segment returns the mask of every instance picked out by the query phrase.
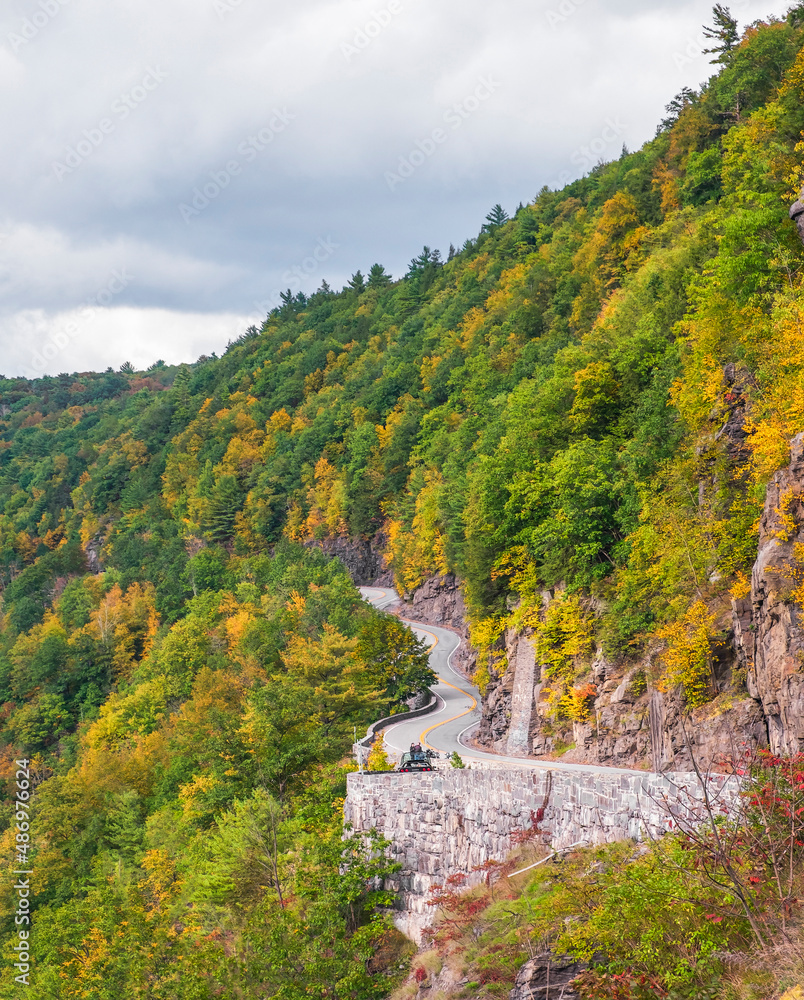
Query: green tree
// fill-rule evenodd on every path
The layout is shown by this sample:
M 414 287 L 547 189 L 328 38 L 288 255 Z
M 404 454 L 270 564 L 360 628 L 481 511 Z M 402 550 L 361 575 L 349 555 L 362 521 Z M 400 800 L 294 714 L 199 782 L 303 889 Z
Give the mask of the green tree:
M 498 202 L 486 216 L 486 220 L 482 228 L 486 232 L 493 233 L 509 220 L 509 216 Z
M 375 262 L 370 269 L 368 277 L 368 288 L 383 288 L 388 286 L 392 283 L 392 279 L 391 275 L 387 273 L 383 265 Z
M 376 686 L 382 688 L 389 705 L 397 704 L 414 695 L 423 691 L 438 679 L 429 666 L 428 654 L 424 643 L 400 620 L 390 615 L 377 615 L 369 619 L 359 635 L 357 653 L 366 666 Z
M 207 505 L 204 523 L 205 533 L 210 540 L 216 542 L 227 542 L 233 537 L 236 515 L 242 506 L 244 498 L 236 477 L 232 475 L 224 475 L 216 482 Z
M 359 296 L 365 291 L 366 286 L 364 277 L 361 271 L 359 269 L 349 280 L 347 284 L 348 288 Z
M 703 26 L 704 37 L 717 42 L 712 48 L 703 50 L 707 54 L 715 55 L 711 63 L 728 65 L 731 61 L 739 38 L 738 23 L 732 16 L 729 9 L 721 4 L 715 4 L 712 12 L 714 24 L 712 27 Z

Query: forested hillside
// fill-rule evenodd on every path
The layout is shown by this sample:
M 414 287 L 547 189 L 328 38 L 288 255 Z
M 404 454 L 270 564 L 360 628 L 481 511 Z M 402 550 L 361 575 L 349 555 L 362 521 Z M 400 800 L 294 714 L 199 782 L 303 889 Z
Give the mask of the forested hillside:
M 402 945 L 374 914 L 367 875 L 381 864 L 364 845 L 342 846 L 339 805 L 351 732 L 421 689 L 431 679 L 422 650 L 397 623 L 366 608 L 344 569 L 308 543 L 336 538 L 367 540 L 390 560 L 400 591 L 411 592 L 429 577 L 452 572 L 463 582 L 483 689 L 504 667 L 500 638 L 507 627 L 530 628 L 550 678 L 550 707 L 556 720 L 584 718 L 595 692 L 585 673 L 596 648 L 612 660 L 632 661 L 647 647 L 661 651 L 653 684 L 681 688 L 690 708 L 712 699 L 711 660 L 733 598 L 746 595 L 767 482 L 789 459 L 789 441 L 804 428 L 804 247 L 787 213 L 804 183 L 804 7 L 718 39 L 719 73 L 698 91 L 677 94 L 651 142 L 558 191 L 544 189 L 510 218 L 496 205 L 474 239 L 444 255 L 426 245 L 399 279 L 376 263 L 341 289 L 283 295 L 283 305 L 216 356 L 183 366 L 0 380 L 0 742 L 5 777 L 22 757 L 35 760 L 29 856 L 36 871 L 31 998 L 385 996 Z M 3 856 L 13 869 L 13 801 L 4 804 Z M 803 554 L 789 566 L 789 601 L 802 604 Z M 0 980 L 0 997 L 18 996 L 10 964 Z M 13 942 L 12 876 L 2 919 Z

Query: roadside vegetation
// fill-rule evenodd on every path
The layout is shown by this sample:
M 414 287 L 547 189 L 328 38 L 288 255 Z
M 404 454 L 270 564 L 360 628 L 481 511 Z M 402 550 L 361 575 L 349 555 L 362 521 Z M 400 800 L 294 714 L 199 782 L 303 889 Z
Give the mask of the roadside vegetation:
M 412 1000 L 416 997 L 485 1000 L 509 996 L 521 968 L 531 959 L 557 969 L 576 961 L 573 986 L 581 1000 L 772 1000 L 789 991 L 790 1000 L 804 984 L 804 919 L 799 904 L 804 891 L 804 757 L 783 758 L 759 751 L 742 760 L 745 782 L 740 819 L 729 822 L 713 802 L 712 817 L 645 844 L 622 842 L 549 855 L 541 844 L 543 832 L 536 824 L 505 863 L 486 862 L 471 879 L 480 883 L 468 889 L 466 876 L 454 875 L 430 894 L 436 918 L 429 942 L 413 961 L 410 979 L 394 993 L 395 1000 Z M 517 875 L 541 857 L 543 862 Z M 520 995 L 529 997 L 526 985 Z

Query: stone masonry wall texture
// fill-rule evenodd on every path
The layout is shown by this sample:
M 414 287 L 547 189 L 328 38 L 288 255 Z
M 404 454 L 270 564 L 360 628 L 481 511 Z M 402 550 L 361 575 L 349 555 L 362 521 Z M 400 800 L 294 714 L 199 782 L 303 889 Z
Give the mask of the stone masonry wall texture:
M 540 817 L 544 843 L 554 848 L 660 835 L 675 824 L 674 816 L 694 817 L 699 812 L 702 795 L 696 775 L 687 773 L 656 774 L 615 772 L 609 774 L 531 768 L 519 770 L 497 769 L 458 769 L 420 774 L 349 774 L 344 818 L 357 833 L 374 829 L 391 841 L 390 854 L 402 867 L 390 887 L 398 892 L 396 925 L 417 942 L 435 914 L 426 902 L 431 886 L 443 883 L 447 875 L 462 872 L 472 881 L 472 869 L 490 859 L 503 860 L 513 846 L 513 834 L 531 829 L 534 816 Z M 735 778 L 723 775 L 712 775 L 709 792 L 728 807 L 739 797 Z
M 535 690 L 537 677 L 536 652 L 533 643 L 525 636 L 518 636 L 516 642 L 513 661 L 514 669 L 514 679 L 511 700 L 511 716 L 506 751 L 509 756 L 528 756 L 532 745 L 531 732 Z

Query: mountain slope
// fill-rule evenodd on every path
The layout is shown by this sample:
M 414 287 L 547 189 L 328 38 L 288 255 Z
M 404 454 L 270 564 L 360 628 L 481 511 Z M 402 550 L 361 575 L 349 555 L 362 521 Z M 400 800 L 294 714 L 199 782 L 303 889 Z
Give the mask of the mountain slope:
M 240 946 L 265 957 L 259 976 L 274 976 L 277 951 L 304 932 L 312 976 L 324 991 L 328 947 L 345 981 L 360 966 L 362 996 L 383 993 L 385 971 L 359 965 L 382 937 L 362 890 L 346 900 L 333 880 L 343 864 L 332 808 L 344 783 L 335 768 L 355 726 L 419 690 L 429 675 L 419 649 L 403 649 L 403 663 L 386 654 L 407 642 L 394 623 L 363 609 L 344 570 L 298 543 L 348 549 L 352 541 L 387 555 L 400 589 L 411 594 L 426 580 L 451 573 L 461 581 L 477 655 L 476 683 L 490 695 L 504 688 L 513 633 L 531 642 L 541 671 L 540 737 L 559 741 L 594 713 L 602 660 L 637 699 L 677 699 L 680 708 L 721 714 L 750 695 L 748 663 L 717 673 L 733 604 L 747 601 L 763 511 L 763 539 L 786 537 L 777 597 L 800 629 L 802 562 L 797 485 L 774 494 L 794 436 L 804 428 L 804 347 L 801 288 L 804 248 L 787 213 L 804 180 L 804 21 L 800 5 L 785 19 L 757 23 L 723 53 L 722 68 L 699 92 L 678 94 L 653 140 L 558 191 L 544 190 L 510 220 L 495 208 L 477 236 L 446 261 L 426 246 L 398 281 L 377 264 L 339 292 L 285 293 L 283 306 L 217 356 L 184 367 L 0 380 L 0 693 L 4 771 L 23 753 L 37 762 L 36 849 L 52 874 L 38 889 L 43 996 L 61 976 L 102 977 L 106 962 L 125 983 L 124 957 L 110 928 L 126 913 L 143 930 L 135 981 L 152 996 L 171 995 L 169 938 L 191 908 L 199 919 L 186 924 L 200 997 L 229 975 L 247 992 L 252 973 Z M 156 969 L 146 951 L 148 920 L 165 934 Z M 278 839 L 255 846 L 250 829 L 273 824 Z M 315 853 L 315 824 L 327 829 L 327 857 Z M 230 858 L 217 838 L 228 830 L 239 845 Z M 325 886 L 330 907 L 316 908 L 314 886 Z M 235 904 L 240 889 L 248 895 L 248 920 Z M 258 913 L 265 935 L 250 939 Z

